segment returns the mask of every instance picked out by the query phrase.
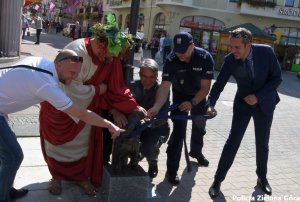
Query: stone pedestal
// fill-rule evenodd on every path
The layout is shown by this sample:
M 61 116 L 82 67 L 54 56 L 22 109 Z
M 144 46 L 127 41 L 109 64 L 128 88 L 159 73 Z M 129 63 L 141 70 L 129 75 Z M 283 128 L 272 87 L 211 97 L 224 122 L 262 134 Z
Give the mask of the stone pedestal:
M 147 190 L 150 180 L 146 172 L 139 166 L 138 171 L 133 171 L 129 169 L 125 169 L 124 174 L 115 175 L 112 171 L 111 165 L 109 165 L 104 167 L 102 186 L 101 190 L 102 194 L 103 201 L 106 202 L 145 202 L 147 195 Z

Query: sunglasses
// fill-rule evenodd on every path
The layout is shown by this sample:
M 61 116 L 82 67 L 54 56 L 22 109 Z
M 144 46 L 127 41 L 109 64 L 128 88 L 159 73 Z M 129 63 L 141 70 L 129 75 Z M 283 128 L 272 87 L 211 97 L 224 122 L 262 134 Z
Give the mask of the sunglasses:
M 231 32 L 230 35 L 231 37 L 236 38 L 243 38 L 246 42 L 250 42 L 250 39 L 248 35 L 242 32 Z
M 79 62 L 82 63 L 83 61 L 83 57 L 79 56 L 70 56 L 66 57 L 58 61 L 58 62 L 62 62 L 61 61 L 70 59 L 72 62 L 79 63 Z

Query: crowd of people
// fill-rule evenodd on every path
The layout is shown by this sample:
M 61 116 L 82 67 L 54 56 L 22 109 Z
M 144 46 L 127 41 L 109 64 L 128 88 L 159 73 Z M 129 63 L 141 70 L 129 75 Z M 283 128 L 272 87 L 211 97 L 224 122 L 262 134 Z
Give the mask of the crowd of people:
M 28 30 L 28 32 L 27 36 L 30 36 L 29 27 L 29 25 L 32 25 L 36 30 L 36 45 L 40 44 L 40 36 L 42 31 L 44 30 L 45 33 L 53 33 L 57 34 L 62 32 L 64 28 L 64 23 L 65 22 L 52 19 L 44 19 L 37 14 L 35 13 L 36 14 L 32 14 L 30 18 L 29 17 L 25 17 L 25 14 L 22 14 L 21 21 L 22 36 L 22 40 L 24 40 L 26 35 L 26 30 Z M 78 33 L 81 35 L 81 32 Z M 80 36 L 76 37 L 79 38 L 80 38 Z M 79 29 L 78 26 L 77 27 L 77 29 Z M 77 25 L 77 21 L 76 24 Z
M 70 43 L 58 54 L 53 62 L 45 58 L 29 57 L 13 66 L 0 70 L 0 129 L 1 133 L 0 144 L 0 201 L 8 201 L 27 195 L 28 189 L 13 189 L 13 182 L 23 158 L 22 150 L 8 124 L 8 114 L 27 108 L 36 103 L 41 103 L 40 118 L 40 126 L 41 148 L 51 176 L 48 189 L 51 194 L 58 195 L 62 193 L 61 181 L 66 180 L 79 184 L 87 195 L 95 196 L 97 187 L 101 186 L 103 167 L 111 162 L 112 138 L 117 138 L 126 128 L 129 123 L 129 118 L 132 113 L 139 112 L 150 118 L 169 108 L 170 102 L 170 89 L 172 89 L 172 103 L 178 105 L 171 113 L 173 128 L 171 133 L 167 118 L 157 119 L 141 133 L 140 161 L 145 157 L 149 165 L 148 174 L 150 178 L 155 178 L 159 171 L 157 164 L 162 143 L 168 142 L 165 179 L 175 187 L 181 182 L 177 172 L 179 167 L 182 149 L 186 143 L 187 129 L 187 119 L 177 117 L 186 117 L 190 114 L 192 118 L 192 124 L 189 156 L 196 159 L 199 166 L 207 167 L 210 163 L 203 154 L 204 138 L 206 131 L 206 119 L 195 118 L 207 114 L 213 116 L 217 114 L 215 104 L 231 75 L 235 78 L 238 86 L 234 102 L 231 130 L 220 158 L 214 181 L 209 190 L 209 195 L 213 198 L 219 196 L 221 185 L 233 162 L 246 129 L 252 117 L 254 121 L 256 143 L 257 183 L 265 193 L 271 195 L 272 190 L 267 178 L 268 147 L 274 109 L 280 98 L 276 90 L 282 81 L 280 67 L 273 50 L 270 46 L 253 44 L 251 32 L 244 28 L 238 28 L 230 32 L 229 41 L 231 52 L 225 58 L 220 72 L 213 86 L 214 70 L 214 59 L 208 51 L 195 46 L 193 38 L 188 32 L 180 32 L 172 38 L 165 32 L 160 38 L 155 33 L 149 44 L 152 58 L 144 58 L 140 64 L 139 80 L 126 85 L 124 81 L 121 62 L 125 54 L 134 46 L 134 42 L 130 36 L 121 34 L 117 27 L 117 23 L 112 15 L 108 15 L 106 24 L 95 24 L 91 29 L 92 37 L 76 39 Z M 158 51 L 162 53 L 163 63 L 162 82 L 158 83 L 158 64 L 154 59 Z M 15 82 L 22 79 L 23 83 Z M 9 91 L 6 86 L 10 85 Z

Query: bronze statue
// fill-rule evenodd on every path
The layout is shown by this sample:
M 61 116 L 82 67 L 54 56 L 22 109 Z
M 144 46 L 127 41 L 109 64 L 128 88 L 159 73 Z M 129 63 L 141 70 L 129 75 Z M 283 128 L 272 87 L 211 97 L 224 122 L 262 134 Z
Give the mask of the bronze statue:
M 138 110 L 137 110 L 133 112 L 132 113 L 129 118 L 129 122 L 126 131 L 120 134 L 120 136 L 115 139 L 114 139 L 113 143 L 112 160 L 112 168 L 114 173 L 118 174 L 126 172 L 126 170 L 130 169 L 133 170 L 137 171 L 138 169 L 139 155 L 139 149 L 141 144 L 140 141 L 140 133 L 133 133 L 134 130 L 142 124 L 145 117 L 144 113 Z M 130 162 L 128 164 L 128 162 L 129 157 L 130 158 Z

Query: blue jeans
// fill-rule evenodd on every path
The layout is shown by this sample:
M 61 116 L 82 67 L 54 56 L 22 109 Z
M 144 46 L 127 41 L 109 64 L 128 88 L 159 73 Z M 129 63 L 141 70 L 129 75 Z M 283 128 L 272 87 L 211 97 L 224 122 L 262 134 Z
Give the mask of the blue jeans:
M 10 195 L 9 197 L 10 190 L 12 187 L 16 174 L 16 173 L 20 166 L 23 159 L 23 153 L 21 148 L 17 140 L 14 132 L 12 131 L 4 117 L 0 116 L 0 201 L 10 201 Z

